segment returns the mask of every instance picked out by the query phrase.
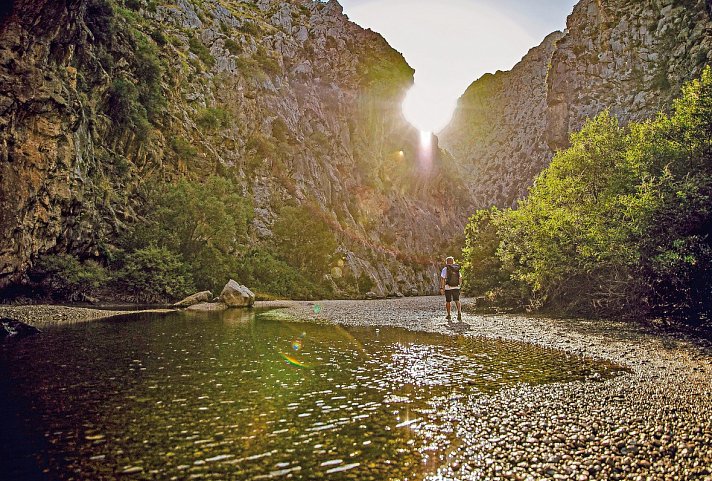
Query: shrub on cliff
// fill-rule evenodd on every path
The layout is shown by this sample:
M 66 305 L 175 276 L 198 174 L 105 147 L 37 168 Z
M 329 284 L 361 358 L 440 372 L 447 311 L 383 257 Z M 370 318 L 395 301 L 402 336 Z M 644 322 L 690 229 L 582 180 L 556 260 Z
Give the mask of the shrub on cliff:
M 208 68 L 212 67 L 215 63 L 215 59 L 210 52 L 210 50 L 197 38 L 192 36 L 189 40 L 189 47 L 190 51 L 196 55 Z

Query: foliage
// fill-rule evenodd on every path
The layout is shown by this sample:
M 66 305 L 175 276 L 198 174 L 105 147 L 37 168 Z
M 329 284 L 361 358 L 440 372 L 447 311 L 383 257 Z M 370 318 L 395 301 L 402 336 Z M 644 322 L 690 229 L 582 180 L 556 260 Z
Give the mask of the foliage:
M 502 212 L 494 206 L 488 210 L 480 210 L 471 216 L 465 230 L 465 245 L 463 249 L 462 275 L 463 291 L 469 295 L 481 296 L 494 289 L 502 283 L 507 281 L 508 277 L 503 271 L 501 262 L 496 253 L 501 241 L 498 233 L 497 222 Z
M 196 122 L 201 128 L 208 130 L 216 130 L 225 127 L 230 124 L 231 117 L 230 113 L 224 109 L 220 108 L 206 108 L 199 112 Z
M 180 256 L 190 268 L 197 286 L 201 289 L 219 289 L 229 277 L 235 273 L 239 255 L 246 250 L 248 225 L 251 221 L 252 209 L 250 202 L 242 196 L 230 181 L 219 177 L 210 177 L 203 183 L 183 179 L 173 184 L 152 185 L 145 207 L 145 217 L 142 223 L 136 225 L 123 244 L 127 250 L 152 246 L 163 247 Z
M 139 103 L 139 93 L 134 83 L 123 77 L 117 77 L 113 81 L 108 91 L 106 111 L 116 127 L 122 129 L 131 130 L 141 141 L 147 137 L 150 126 L 147 117 L 146 109 Z
M 278 75 L 282 73 L 282 69 L 277 59 L 272 56 L 268 53 L 264 47 L 260 46 L 256 53 L 256 60 L 261 69 L 265 73 L 269 76 L 274 76 Z
M 195 291 L 189 268 L 180 256 L 163 247 L 150 246 L 145 248 L 138 249 L 127 255 L 123 261 L 123 268 L 118 272 L 115 282 L 121 289 L 127 300 L 142 303 L 165 303 L 185 296 Z
M 194 53 L 206 66 L 210 68 L 215 65 L 215 60 L 209 50 L 197 37 L 191 36 L 189 40 L 189 47 L 190 51 Z
M 168 40 L 164 33 L 160 30 L 156 29 L 156 30 L 152 31 L 150 35 L 151 38 L 155 41 L 158 46 L 165 46 L 168 42 Z
M 645 314 L 677 315 L 695 319 L 708 318 L 711 309 L 712 285 L 707 276 L 712 262 L 712 72 L 708 67 L 700 79 L 685 86 L 682 98 L 675 103 L 674 114 L 624 128 L 606 111 L 590 121 L 579 132 L 572 135 L 570 148 L 557 154 L 550 165 L 538 178 L 528 197 L 519 203 L 517 209 L 479 211 L 471 219 L 466 229 L 467 243 L 464 251 L 467 288 L 472 294 L 506 288 L 513 299 L 523 294 L 532 307 L 546 306 L 571 313 L 640 315 Z
M 136 47 L 133 65 L 135 74 L 138 81 L 138 99 L 146 111 L 148 119 L 155 122 L 165 107 L 165 99 L 162 92 L 161 85 L 162 67 L 158 58 L 158 54 L 156 48 L 146 37 L 139 33 L 135 33 L 135 39 Z
M 371 290 L 375 286 L 374 282 L 368 274 L 364 272 L 362 272 L 357 279 L 357 283 L 358 289 L 361 294 L 365 294 Z
M 197 149 L 188 141 L 181 137 L 173 137 L 171 141 L 171 147 L 180 157 L 187 158 L 195 157 L 197 154 Z
M 97 263 L 92 261 L 81 262 L 77 257 L 66 254 L 46 255 L 38 259 L 31 271 L 31 277 L 38 281 L 56 299 L 74 302 L 83 300 L 83 295 L 88 295 L 93 291 L 103 286 L 110 279 L 107 270 Z
M 259 25 L 255 22 L 251 20 L 244 19 L 243 23 L 238 28 L 239 31 L 245 34 L 253 36 L 257 36 L 261 33 L 261 29 Z
M 233 55 L 238 55 L 242 52 L 242 48 L 240 44 L 235 41 L 235 40 L 228 38 L 227 40 L 226 38 L 224 45 L 227 50 Z
M 280 215 L 273 227 L 275 251 L 280 258 L 284 260 L 291 266 L 299 270 L 308 278 L 316 283 L 320 283 L 324 275 L 328 273 L 330 266 L 330 259 L 337 247 L 337 242 L 329 225 L 315 212 L 318 208 L 286 206 L 282 208 Z
M 85 20 L 89 29 L 98 43 L 104 45 L 108 45 L 113 39 L 116 33 L 115 13 L 111 4 L 106 0 L 88 0 L 86 10 Z
M 259 293 L 268 293 L 275 296 L 294 299 L 311 299 L 327 297 L 330 293 L 328 289 L 315 283 L 304 275 L 301 271 L 263 249 L 252 249 L 241 259 L 239 270 L 239 278 Z

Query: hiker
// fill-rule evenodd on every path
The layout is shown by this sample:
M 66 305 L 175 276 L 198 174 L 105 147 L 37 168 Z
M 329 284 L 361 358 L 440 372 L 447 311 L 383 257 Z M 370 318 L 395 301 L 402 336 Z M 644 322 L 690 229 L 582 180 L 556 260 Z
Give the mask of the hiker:
M 453 257 L 450 256 L 446 258 L 446 266 L 442 269 L 440 279 L 440 293 L 445 294 L 446 302 L 447 320 L 451 320 L 451 303 L 454 299 L 457 309 L 457 316 L 458 320 L 462 319 L 461 314 L 460 291 L 460 283 L 461 279 L 460 272 L 460 266 L 455 263 Z

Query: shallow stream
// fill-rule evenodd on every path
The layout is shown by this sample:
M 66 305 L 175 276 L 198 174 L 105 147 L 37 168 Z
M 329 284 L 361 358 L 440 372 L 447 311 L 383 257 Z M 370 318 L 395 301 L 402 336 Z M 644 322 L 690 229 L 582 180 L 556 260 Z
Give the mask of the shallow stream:
M 580 381 L 599 382 L 622 372 L 617 366 L 520 343 L 412 332 L 394 328 L 354 328 L 284 320 L 279 312 L 234 311 L 213 315 L 136 315 L 48 329 L 39 336 L 0 344 L 0 408 L 4 418 L 0 443 L 3 480 L 214 479 L 249 480 L 272 479 L 320 479 L 399 480 L 424 479 L 435 472 L 458 443 L 453 433 L 457 420 L 450 415 L 473 397 L 486 396 L 520 383 L 535 384 Z

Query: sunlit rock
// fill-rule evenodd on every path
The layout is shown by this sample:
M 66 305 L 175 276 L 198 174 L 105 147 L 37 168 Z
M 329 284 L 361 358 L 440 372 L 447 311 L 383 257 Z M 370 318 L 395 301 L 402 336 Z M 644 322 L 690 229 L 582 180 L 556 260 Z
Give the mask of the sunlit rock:
M 211 291 L 203 291 L 187 297 L 176 303 L 172 306 L 181 308 L 184 307 L 189 307 L 196 304 L 203 302 L 210 302 L 213 296 Z
M 249 307 L 253 305 L 255 300 L 255 295 L 250 289 L 245 286 L 241 285 L 234 280 L 230 279 L 221 292 L 220 299 L 223 303 L 230 307 Z

